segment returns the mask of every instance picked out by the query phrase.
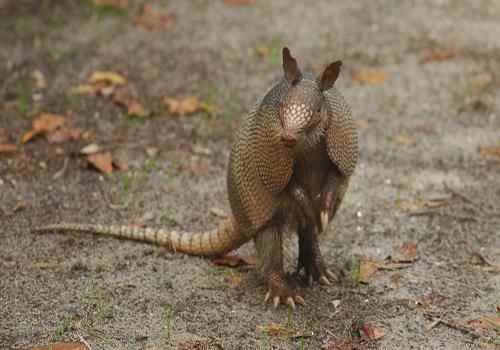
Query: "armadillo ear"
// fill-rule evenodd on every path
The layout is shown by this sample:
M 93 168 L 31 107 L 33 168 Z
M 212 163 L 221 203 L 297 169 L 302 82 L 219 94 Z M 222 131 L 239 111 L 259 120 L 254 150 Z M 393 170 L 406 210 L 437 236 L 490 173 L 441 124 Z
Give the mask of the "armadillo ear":
M 330 89 L 334 84 L 338 77 L 340 72 L 340 68 L 342 64 L 342 62 L 341 61 L 337 61 L 332 63 L 324 70 L 319 80 L 319 86 L 321 91 L 325 91 Z
M 297 62 L 295 58 L 291 56 L 290 50 L 285 46 L 282 51 L 283 59 L 283 67 L 285 76 L 288 81 L 292 84 L 294 84 L 301 80 L 302 74 L 298 66 Z

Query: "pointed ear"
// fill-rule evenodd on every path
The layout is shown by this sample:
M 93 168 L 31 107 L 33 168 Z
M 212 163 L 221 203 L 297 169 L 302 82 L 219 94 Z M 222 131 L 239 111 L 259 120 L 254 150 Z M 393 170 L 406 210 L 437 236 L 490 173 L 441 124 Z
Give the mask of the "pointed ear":
M 325 91 L 330 89 L 334 84 L 338 77 L 340 72 L 340 68 L 342 64 L 341 60 L 335 62 L 331 63 L 324 71 L 319 79 L 319 86 L 321 91 Z
M 283 59 L 283 67 L 285 76 L 288 81 L 292 84 L 294 84 L 301 80 L 302 74 L 298 66 L 296 59 L 291 56 L 290 50 L 285 46 L 282 51 Z

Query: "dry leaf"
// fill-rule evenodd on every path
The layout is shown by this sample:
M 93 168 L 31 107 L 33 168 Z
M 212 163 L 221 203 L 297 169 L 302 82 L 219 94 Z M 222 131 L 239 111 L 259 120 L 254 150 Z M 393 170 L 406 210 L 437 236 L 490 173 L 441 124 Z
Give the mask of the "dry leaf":
M 270 55 L 271 49 L 268 47 L 258 47 L 256 50 L 258 54 L 261 58 L 266 58 Z
M 44 346 L 38 346 L 27 349 L 29 350 L 87 350 L 87 346 L 85 345 L 86 344 L 73 342 L 74 343 L 66 343 L 58 342 L 60 343 L 55 343 Z
M 255 0 L 224 0 L 224 3 L 228 5 L 251 5 L 255 4 Z
M 359 129 L 364 129 L 368 127 L 369 126 L 369 122 L 366 120 L 362 119 L 358 119 L 354 121 L 355 126 Z
M 152 6 L 148 4 L 144 4 L 141 15 L 134 18 L 133 21 L 136 24 L 149 31 L 157 31 L 166 30 L 170 28 L 175 22 L 176 17 L 174 13 L 169 12 L 160 9 L 156 9 Z
M 69 90 L 69 94 L 72 95 L 79 95 L 94 94 L 96 93 L 98 89 L 95 85 L 83 84 L 84 85 L 79 85 L 74 87 Z
M 369 323 L 365 323 L 361 326 L 360 331 L 362 335 L 362 336 L 368 339 L 373 340 L 377 340 L 381 338 L 385 335 L 385 331 L 384 330 Z
M 220 208 L 216 207 L 212 207 L 210 210 L 210 213 L 218 217 L 223 218 L 227 218 L 228 216 L 228 215 L 225 211 Z
M 479 150 L 479 154 L 482 156 L 491 156 L 500 157 L 500 146 L 495 147 L 493 146 L 491 147 L 480 147 Z
M 496 330 L 500 331 L 500 316 L 490 315 L 492 316 L 483 316 L 482 319 L 484 321 L 492 328 L 496 329 Z
M 97 71 L 93 73 L 89 79 L 89 82 L 93 84 L 102 83 L 100 82 L 105 83 L 113 85 L 125 85 L 127 82 L 126 78 L 119 74 L 111 71 Z
M 125 89 L 119 89 L 114 92 L 113 97 L 113 101 L 117 104 L 127 109 L 127 113 L 129 116 L 146 117 L 152 113 L 150 111 L 145 109 L 142 104 L 135 100 Z
M 93 154 L 99 152 L 100 148 L 96 143 L 92 143 L 82 148 L 80 151 L 81 154 L 88 155 Z
M 225 256 L 218 258 L 212 260 L 213 263 L 220 266 L 235 267 L 236 267 L 244 265 L 253 265 L 254 261 L 251 257 L 242 257 L 235 255 L 225 255 Z
M 81 138 L 81 134 L 82 134 L 81 130 L 76 128 L 72 128 L 62 127 L 62 128 L 55 130 L 54 131 L 47 134 L 46 135 L 48 142 L 52 144 L 57 143 L 61 143 L 66 142 L 72 140 L 77 140 Z
M 352 79 L 357 81 L 364 82 L 369 84 L 376 85 L 384 83 L 388 78 L 387 74 L 382 71 L 376 70 L 360 70 L 358 71 L 354 71 L 352 74 Z
M 234 286 L 239 286 L 242 284 L 243 280 L 243 275 L 240 273 L 236 273 L 238 274 L 233 274 L 225 278 L 225 281 Z
M 15 153 L 17 150 L 17 146 L 14 144 L 7 143 L 5 144 L 0 144 L 0 154 L 2 154 Z
M 162 100 L 166 105 L 168 107 L 168 111 L 172 114 L 181 115 L 186 115 L 194 113 L 201 109 L 200 102 L 198 98 L 194 96 L 189 96 L 182 98 L 174 98 L 166 97 Z
M 399 134 L 392 138 L 393 141 L 398 144 L 405 145 L 414 145 L 416 142 L 417 141 L 413 138 L 407 135 L 403 134 Z
M 462 53 L 463 50 L 459 49 L 450 49 L 446 50 L 443 50 L 439 51 L 433 50 L 429 50 L 425 52 L 420 60 L 420 63 L 423 64 L 431 62 L 439 62 L 451 59 L 461 53 Z
M 23 135 L 22 140 L 22 144 L 27 142 L 37 135 L 46 133 L 51 132 L 64 125 L 66 119 L 62 116 L 54 114 L 48 113 L 41 113 L 37 118 L 33 120 L 32 125 L 32 129 Z
M 267 325 L 257 326 L 257 332 L 261 333 L 265 333 L 270 336 L 287 337 L 299 337 L 304 334 L 302 333 L 301 333 L 294 329 L 284 326 L 280 324 L 272 323 L 271 323 Z
M 46 80 L 43 74 L 40 70 L 37 69 L 32 72 L 32 76 L 35 81 L 35 84 L 38 89 L 43 89 L 47 87 L 47 85 Z
M 112 163 L 112 156 L 110 152 L 106 152 L 102 153 L 95 153 L 87 156 L 87 161 L 92 165 L 98 170 L 106 174 L 111 174 L 113 170 Z
M 406 243 L 396 249 L 391 257 L 391 260 L 395 262 L 406 262 L 404 263 L 414 262 L 417 258 L 417 245 L 413 243 Z
M 375 262 L 363 256 L 360 260 L 359 274 L 358 278 L 358 282 L 368 284 L 372 276 L 378 271 L 379 267 L 379 265 Z
M 4 128 L 0 128 L 0 143 L 7 143 L 8 139 L 7 133 L 5 129 Z

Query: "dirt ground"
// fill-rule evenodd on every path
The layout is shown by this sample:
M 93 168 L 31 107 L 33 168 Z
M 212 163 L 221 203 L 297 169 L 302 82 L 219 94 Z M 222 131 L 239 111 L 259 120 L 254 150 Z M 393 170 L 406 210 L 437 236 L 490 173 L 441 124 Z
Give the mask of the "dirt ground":
M 0 349 L 19 349 L 61 341 L 86 341 L 96 349 L 500 349 L 500 331 L 489 320 L 500 317 L 500 163 L 495 151 L 500 144 L 500 2 L 495 0 L 357 1 L 257 1 L 250 5 L 226 5 L 222 0 L 148 1 L 175 15 L 165 30 L 147 31 L 131 19 L 139 10 L 139 0 L 125 12 L 96 8 L 86 1 L 21 1 L 0 9 L 0 122 L 8 143 L 17 143 L 17 152 L 0 156 Z M 217 224 L 219 211 L 229 212 L 225 186 L 225 171 L 233 132 L 248 108 L 281 73 L 280 48 L 288 45 L 302 66 L 316 72 L 333 60 L 343 59 L 343 71 L 337 85 L 351 105 L 359 127 L 360 161 L 343 205 L 322 244 L 324 257 L 341 276 L 337 284 L 303 289 L 307 305 L 291 313 L 284 306 L 276 310 L 262 303 L 266 288 L 251 267 L 225 268 L 205 259 L 172 253 L 161 247 L 110 238 L 72 234 L 34 235 L 30 227 L 62 221 L 152 225 L 191 231 L 212 228 Z M 97 70 L 111 70 L 127 77 L 130 93 L 155 113 L 145 118 L 128 117 L 122 107 L 103 97 L 67 93 Z M 54 144 L 39 136 L 23 145 L 18 142 L 41 111 L 65 115 L 71 126 L 91 133 L 91 138 Z M 94 142 L 130 167 L 107 176 L 89 167 L 79 149 Z M 417 257 L 400 268 L 382 268 L 366 283 L 359 283 L 363 257 L 383 264 L 404 244 L 417 248 Z M 177 117 L 168 112 L 161 102 L 164 96 L 177 97 L 194 95 L 218 110 Z M 46 88 L 32 78 L 36 69 L 44 75 Z M 368 324 L 384 334 L 380 338 L 365 331 Z M 240 255 L 254 254 L 250 243 L 239 250 Z M 294 261 L 294 241 L 289 241 L 289 262 Z

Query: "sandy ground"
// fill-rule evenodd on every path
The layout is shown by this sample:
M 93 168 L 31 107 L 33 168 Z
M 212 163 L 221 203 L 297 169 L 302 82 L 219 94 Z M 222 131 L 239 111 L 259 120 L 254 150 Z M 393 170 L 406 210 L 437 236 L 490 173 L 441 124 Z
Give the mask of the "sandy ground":
M 85 339 L 96 349 L 494 349 L 500 346 L 500 333 L 493 328 L 468 321 L 497 316 L 500 303 L 500 273 L 479 258 L 500 266 L 500 164 L 497 157 L 479 150 L 500 145 L 500 2 L 494 0 L 460 1 L 330 1 L 292 2 L 284 0 L 260 1 L 248 6 L 229 6 L 220 1 L 150 1 L 176 14 L 176 21 L 168 30 L 150 32 L 134 25 L 127 15 L 106 14 L 80 2 L 41 1 L 35 7 L 26 0 L 0 14 L 0 124 L 11 143 L 19 140 L 39 111 L 65 114 L 73 126 L 92 133 L 94 139 L 50 144 L 41 136 L 22 146 L 13 155 L 0 155 L 0 348 L 21 349 L 38 344 Z M 189 230 L 213 228 L 219 219 L 210 208 L 229 211 L 225 189 L 225 170 L 232 134 L 247 109 L 281 73 L 279 50 L 287 44 L 302 66 L 317 71 L 333 60 L 342 59 L 345 67 L 337 85 L 351 105 L 359 125 L 361 159 L 343 206 L 321 245 L 328 264 L 343 276 L 335 286 L 305 288 L 303 294 L 308 305 L 291 313 L 283 307 L 276 310 L 263 304 L 265 287 L 252 268 L 221 268 L 208 260 L 171 253 L 153 245 L 85 235 L 67 234 L 34 235 L 28 231 L 32 226 L 61 221 L 137 224 Z M 125 116 L 122 108 L 101 97 L 68 95 L 70 88 L 83 83 L 95 70 L 112 70 L 127 76 L 132 94 L 156 113 L 142 122 Z M 381 262 L 404 243 L 417 244 L 418 259 L 401 270 L 381 270 L 366 284 L 357 283 L 356 270 L 362 256 Z M 129 164 L 129 169 L 106 176 L 88 167 L 77 151 L 92 141 Z M 213 116 L 203 112 L 184 117 L 171 116 L 161 105 L 161 97 L 195 95 L 219 108 Z M 385 333 L 379 340 L 367 340 L 359 329 L 369 323 Z M 39 90 L 31 76 L 34 69 L 43 72 L 48 87 Z M 275 322 L 286 334 L 274 335 L 264 332 Z M 253 254 L 252 245 L 242 247 L 240 254 Z M 159 150 L 157 156 L 145 151 L 153 146 Z M 263 58 L 256 49 L 268 48 Z

